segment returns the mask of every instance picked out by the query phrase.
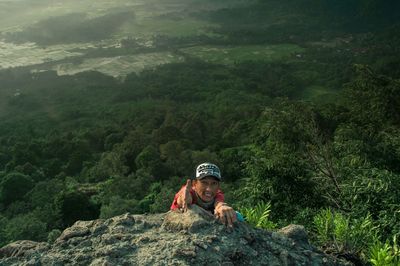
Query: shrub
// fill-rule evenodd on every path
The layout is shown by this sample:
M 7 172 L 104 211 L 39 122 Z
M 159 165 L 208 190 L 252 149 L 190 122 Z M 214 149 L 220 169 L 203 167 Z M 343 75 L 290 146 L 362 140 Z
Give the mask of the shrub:
M 8 205 L 17 200 L 22 199 L 25 194 L 33 188 L 34 184 L 33 180 L 29 176 L 16 172 L 7 174 L 1 181 L 0 184 L 0 201 L 6 205 Z
M 5 217 L 0 214 L 0 247 L 4 246 L 6 243 L 6 241 L 5 228 L 8 221 L 6 217 Z
M 320 244 L 327 243 L 333 238 L 334 224 L 334 215 L 330 209 L 322 209 L 314 218 L 314 223 L 317 235 L 317 239 Z
M 101 206 L 100 213 L 100 217 L 101 219 L 105 219 L 110 218 L 114 216 L 123 214 L 128 212 L 131 213 L 138 213 L 139 211 L 138 201 L 135 199 L 124 199 L 119 196 L 114 196 L 109 199 L 109 203 L 108 204 L 104 204 Z
M 246 221 L 252 225 L 259 228 L 266 229 L 272 229 L 276 227 L 276 224 L 269 220 L 269 215 L 271 210 L 271 206 L 270 202 L 266 203 L 262 201 L 261 200 L 254 208 L 250 207 L 245 207 L 239 208 L 240 212 L 244 215 Z
M 167 212 L 170 208 L 173 199 L 176 192 L 170 188 L 163 187 L 158 195 L 153 199 L 153 203 L 150 206 L 150 212 L 152 213 Z
M 70 226 L 78 220 L 92 220 L 98 218 L 100 210 L 97 204 L 93 203 L 88 195 L 78 191 L 72 191 L 70 192 L 63 192 L 58 195 L 55 200 L 55 204 L 57 208 L 60 212 L 63 226 Z
M 314 218 L 314 224 L 318 243 L 327 249 L 336 253 L 351 253 L 366 258 L 364 253 L 368 248 L 368 247 L 377 237 L 378 228 L 374 225 L 370 214 L 358 219 L 351 219 L 343 214 L 329 209 L 322 209 Z
M 19 240 L 28 240 L 41 241 L 45 240 L 46 236 L 46 224 L 38 219 L 33 213 L 29 213 L 24 215 L 19 215 L 9 220 L 4 229 L 5 235 L 8 242 Z
M 388 240 L 384 243 L 377 241 L 370 247 L 369 254 L 369 261 L 372 265 L 379 266 L 395 266 L 400 265 L 400 248 L 397 244 L 397 240 L 396 236 L 394 237 L 393 238 L 393 244 L 391 245 Z

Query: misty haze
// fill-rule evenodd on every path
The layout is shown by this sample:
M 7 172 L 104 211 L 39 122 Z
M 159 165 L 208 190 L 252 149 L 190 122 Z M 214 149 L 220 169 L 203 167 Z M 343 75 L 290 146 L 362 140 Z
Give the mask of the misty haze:
M 223 4 L 203 1 L 128 1 L 25 1 L 0 1 L 0 30 L 2 39 L 0 43 L 0 68 L 7 68 L 29 66 L 33 71 L 56 70 L 58 74 L 74 74 L 81 71 L 96 70 L 115 77 L 124 76 L 131 72 L 139 72 L 145 68 L 168 63 L 182 61 L 182 57 L 175 53 L 169 53 L 164 49 L 154 49 L 170 39 L 191 38 L 198 36 L 214 36 L 213 29 L 219 26 L 198 16 L 201 12 L 215 10 L 223 7 L 235 5 L 236 1 L 227 1 Z

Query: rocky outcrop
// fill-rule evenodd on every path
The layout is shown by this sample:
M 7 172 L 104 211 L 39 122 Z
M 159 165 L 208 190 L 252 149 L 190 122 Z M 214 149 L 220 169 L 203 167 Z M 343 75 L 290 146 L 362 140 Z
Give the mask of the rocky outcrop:
M 198 208 L 194 206 L 185 213 L 168 212 L 164 214 L 144 215 L 136 215 L 126 214 L 105 220 L 83 221 L 78 221 L 71 227 L 66 229 L 52 245 L 45 243 L 38 243 L 30 241 L 17 241 L 0 249 L 0 265 L 151 265 L 321 265 L 351 265 L 345 262 L 326 255 L 312 247 L 308 242 L 306 233 L 303 227 L 294 225 L 284 228 L 277 232 L 270 232 L 253 228 L 244 223 L 237 223 L 234 228 L 228 228 L 214 220 L 212 216 Z

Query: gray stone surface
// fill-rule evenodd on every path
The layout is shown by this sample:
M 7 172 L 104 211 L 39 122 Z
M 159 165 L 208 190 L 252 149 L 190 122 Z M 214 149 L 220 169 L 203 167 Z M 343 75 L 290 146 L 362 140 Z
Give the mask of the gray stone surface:
M 142 215 L 123 214 L 106 220 L 84 221 L 78 221 L 72 227 L 65 229 L 58 239 L 51 245 L 29 241 L 20 241 L 12 243 L 0 249 L 0 265 L 133 265 L 308 265 L 352 265 L 326 255 L 318 251 L 309 244 L 303 227 L 294 225 L 282 229 L 278 232 L 270 232 L 253 228 L 244 223 L 238 223 L 232 230 L 216 222 L 212 216 L 198 208 L 194 207 L 185 213 L 171 212 L 162 214 Z

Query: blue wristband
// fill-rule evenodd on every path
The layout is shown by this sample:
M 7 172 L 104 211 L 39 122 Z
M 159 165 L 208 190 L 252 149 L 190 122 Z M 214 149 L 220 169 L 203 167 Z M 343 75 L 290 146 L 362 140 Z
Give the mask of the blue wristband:
M 236 211 L 234 212 L 236 212 L 237 220 L 241 222 L 244 222 L 245 221 L 244 218 L 240 212 Z

